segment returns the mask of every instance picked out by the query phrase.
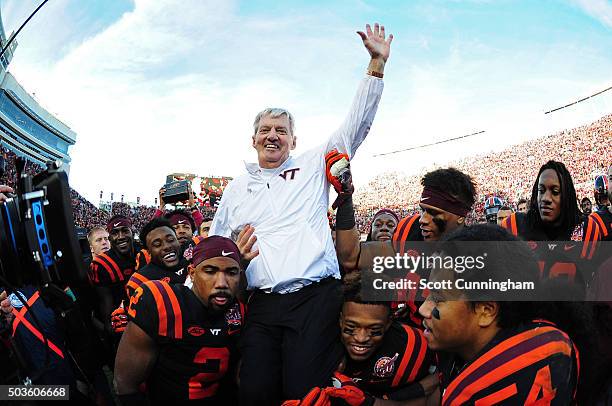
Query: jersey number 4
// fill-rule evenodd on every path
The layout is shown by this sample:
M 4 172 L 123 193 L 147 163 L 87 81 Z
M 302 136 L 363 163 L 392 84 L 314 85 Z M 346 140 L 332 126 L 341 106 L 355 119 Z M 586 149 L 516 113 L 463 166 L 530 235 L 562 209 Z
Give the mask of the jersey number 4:
M 189 379 L 189 399 L 193 400 L 206 398 L 215 395 L 219 385 L 219 381 L 227 372 L 229 364 L 229 358 L 230 354 L 228 349 L 224 347 L 220 348 L 206 347 L 202 347 L 198 352 L 194 358 L 193 362 L 199 365 L 201 369 L 209 371 L 199 373 Z

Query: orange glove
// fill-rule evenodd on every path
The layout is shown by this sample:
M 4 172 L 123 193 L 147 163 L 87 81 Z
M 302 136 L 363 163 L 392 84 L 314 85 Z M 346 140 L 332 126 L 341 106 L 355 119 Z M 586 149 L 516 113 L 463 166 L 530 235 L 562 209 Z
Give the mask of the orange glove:
M 334 387 L 324 388 L 330 398 L 336 398 L 344 400 L 349 406 L 371 406 L 375 403 L 375 398 L 365 393 L 359 388 L 356 385 L 350 378 L 338 372 L 334 372 Z
M 325 157 L 326 171 L 326 177 L 337 193 L 338 197 L 332 206 L 334 209 L 355 191 L 354 190 L 350 168 L 350 164 L 348 155 L 343 153 L 339 153 L 335 148 L 327 153 Z
M 300 400 L 287 400 L 281 404 L 284 406 L 330 406 L 330 400 L 326 393 L 326 389 L 322 389 L 318 387 L 315 387 L 303 398 Z
M 123 333 L 128 323 L 127 313 L 123 306 L 120 307 L 113 311 L 111 315 L 111 325 L 114 332 L 118 334 Z

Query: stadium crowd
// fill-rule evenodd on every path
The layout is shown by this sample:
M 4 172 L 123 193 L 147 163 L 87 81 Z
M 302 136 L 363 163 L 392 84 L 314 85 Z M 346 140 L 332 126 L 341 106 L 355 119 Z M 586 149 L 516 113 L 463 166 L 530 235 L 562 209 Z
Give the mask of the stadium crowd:
M 500 196 L 508 205 L 515 206 L 519 199 L 528 197 L 533 181 L 532 176 L 545 161 L 553 159 L 566 163 L 575 183 L 577 198 L 592 197 L 593 191 L 593 181 L 596 175 L 604 173 L 612 153 L 612 115 L 607 115 L 592 123 L 515 145 L 498 152 L 475 156 L 470 156 L 447 164 L 473 176 L 477 184 L 479 197 L 473 211 L 470 215 L 470 221 L 484 221 L 484 202 L 486 197 L 492 195 Z M 420 169 L 419 173 L 409 176 L 397 173 L 388 173 L 377 176 L 365 186 L 356 190 L 354 199 L 356 207 L 360 232 L 367 233 L 372 215 L 381 208 L 390 208 L 397 211 L 401 218 L 417 212 L 420 195 L 419 178 L 434 167 Z

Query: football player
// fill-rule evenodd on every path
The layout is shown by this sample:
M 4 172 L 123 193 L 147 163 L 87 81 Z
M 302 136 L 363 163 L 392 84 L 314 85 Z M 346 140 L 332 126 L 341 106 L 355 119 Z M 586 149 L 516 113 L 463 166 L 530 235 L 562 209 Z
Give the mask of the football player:
M 369 232 L 366 241 L 390 241 L 397 227 L 399 220 L 398 216 L 393 210 L 387 209 L 381 209 L 373 216 Z
M 496 196 L 492 196 L 485 199 L 484 211 L 487 223 L 497 224 L 497 215 L 503 204 L 502 200 Z
M 150 256 L 150 262 L 145 266 L 132 274 L 125 287 L 127 298 L 131 297 L 134 292 L 141 284 L 150 280 L 160 280 L 172 284 L 185 282 L 187 271 L 187 263 L 180 255 L 181 249 L 175 232 L 171 225 L 170 221 L 162 217 L 156 217 L 144 226 L 140 233 L 140 238 L 145 243 L 145 248 Z M 115 333 L 120 333 L 124 331 L 127 324 L 127 312 L 123 304 L 111 314 L 111 324 Z
M 423 190 L 420 202 L 421 213 L 404 218 L 399 222 L 391 241 L 360 243 L 359 233 L 356 227 L 352 196 L 346 196 L 345 190 L 350 189 L 342 186 L 338 178 L 332 174 L 332 168 L 336 162 L 345 162 L 338 157 L 342 154 L 331 152 L 326 155 L 327 178 L 339 194 L 345 194 L 340 201 L 336 216 L 336 250 L 340 264 L 346 269 L 370 270 L 375 257 L 392 257 L 406 254 L 411 241 L 421 241 L 432 242 L 440 239 L 442 235 L 453 230 L 464 227 L 466 217 L 474 204 L 476 192 L 474 183 L 471 177 L 454 168 L 440 169 L 425 174 L 421 180 Z M 398 297 L 397 307 L 404 307 L 398 310 L 398 314 L 413 325 L 420 326 L 421 322 L 415 301 L 421 300 L 422 292 L 413 291 L 405 293 L 411 297 Z M 418 283 L 419 278 L 427 276 L 414 273 L 406 276 Z
M 449 243 L 440 247 L 444 255 L 471 255 L 475 257 L 486 251 L 488 255 L 485 268 L 469 271 L 457 271 L 452 267 L 433 268 L 430 281 L 439 283 L 439 289 L 431 289 L 427 298 L 419 310 L 424 319 L 425 334 L 430 350 L 439 351 L 439 365 L 441 376 L 442 405 L 461 404 L 507 404 L 511 405 L 540 404 L 566 405 L 575 402 L 579 374 L 582 362 L 579 362 L 577 345 L 571 336 L 548 317 L 554 313 L 542 311 L 551 307 L 543 303 L 538 306 L 522 300 L 534 300 L 541 294 L 537 263 L 527 244 L 522 243 L 498 226 L 479 224 L 459 230 L 444 239 Z M 475 281 L 506 281 L 510 274 L 514 280 L 533 283 L 534 290 L 523 290 L 519 293 L 492 289 L 477 290 L 459 289 L 455 281 L 461 278 L 464 283 Z M 482 246 L 469 245 L 468 241 L 503 241 L 508 243 Z M 581 320 L 571 320 L 575 327 L 583 325 Z
M 549 161 L 540 168 L 536 181 L 533 186 L 528 214 L 514 213 L 503 222 L 502 227 L 508 229 L 512 234 L 530 242 L 539 259 L 541 273 L 544 278 L 553 278 L 560 277 L 577 285 L 581 290 L 591 278 L 591 273 L 588 269 L 592 258 L 596 250 L 597 242 L 600 238 L 599 230 L 594 224 L 594 220 L 589 217 L 582 242 L 573 240 L 580 240 L 581 222 L 581 214 L 576 202 L 576 194 L 571 176 L 564 164 L 556 161 Z M 543 244 L 539 241 L 560 241 L 566 243 L 552 244 Z
M 612 241 L 612 206 L 609 199 L 610 189 L 608 181 L 608 177 L 604 175 L 601 175 L 595 178 L 595 185 L 594 196 L 597 206 L 596 211 L 592 212 L 589 217 L 595 222 L 587 222 L 586 227 L 584 227 L 584 233 L 588 236 L 588 225 L 591 223 L 595 224 L 599 229 L 599 233 L 602 241 Z
M 116 215 L 111 218 L 107 224 L 111 249 L 95 256 L 91 263 L 88 275 L 97 297 L 97 312 L 96 316 L 104 326 L 105 330 L 109 335 L 112 331 L 110 321 L 111 314 L 121 303 L 125 296 L 125 285 L 135 269 L 135 250 L 130 220 L 123 215 Z
M 122 404 L 143 404 L 147 398 L 153 404 L 181 403 L 190 400 L 198 400 L 203 404 L 234 404 L 237 391 L 234 381 L 237 354 L 236 349 L 236 339 L 242 325 L 244 309 L 235 299 L 238 293 L 241 271 L 239 249 L 233 241 L 225 237 L 215 236 L 195 246 L 189 272 L 193 282 L 192 289 L 180 284 L 170 285 L 162 281 L 154 280 L 143 283 L 131 297 L 128 313 L 130 320 L 120 342 L 115 365 L 115 385 Z M 139 386 L 146 381 L 146 394 L 139 392 Z

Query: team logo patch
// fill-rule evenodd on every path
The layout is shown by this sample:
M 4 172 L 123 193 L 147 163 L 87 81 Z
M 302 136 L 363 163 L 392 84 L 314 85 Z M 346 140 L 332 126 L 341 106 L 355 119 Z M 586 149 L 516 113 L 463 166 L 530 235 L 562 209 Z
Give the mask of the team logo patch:
M 534 241 L 528 241 L 528 247 L 529 245 L 530 249 L 535 250 L 537 248 L 538 244 Z
M 230 325 L 236 326 L 241 325 L 241 315 L 239 310 L 239 306 L 236 304 L 225 313 L 225 318 L 226 322 Z
M 190 245 L 190 246 L 185 249 L 183 255 L 185 259 L 189 261 L 192 259 L 193 253 L 193 246 Z
M 204 333 L 205 335 L 206 330 L 198 326 L 192 326 L 187 329 L 187 332 L 191 335 L 195 337 L 198 337 L 203 335 Z
M 374 367 L 374 371 L 373 375 L 377 377 L 384 378 L 391 377 L 394 371 L 395 367 L 395 362 L 398 357 L 398 353 L 396 353 L 393 358 L 387 357 L 382 357 L 376 361 Z

